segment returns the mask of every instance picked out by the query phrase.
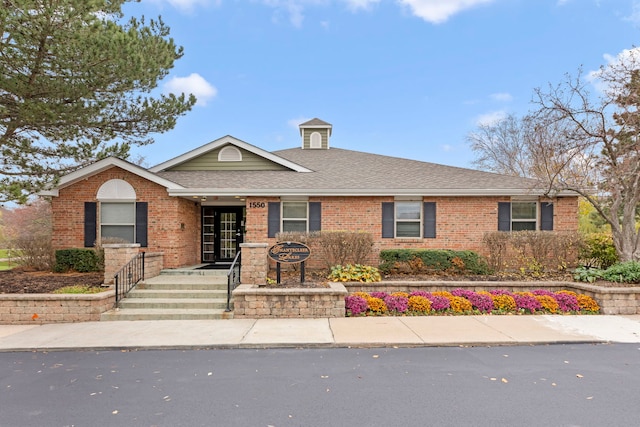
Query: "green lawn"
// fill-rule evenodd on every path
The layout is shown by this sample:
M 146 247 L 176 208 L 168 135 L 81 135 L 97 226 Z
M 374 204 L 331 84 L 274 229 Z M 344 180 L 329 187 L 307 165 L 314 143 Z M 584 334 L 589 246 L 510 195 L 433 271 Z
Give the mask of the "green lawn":
M 8 254 L 9 250 L 7 249 L 0 249 L 0 259 L 4 258 L 8 258 Z
M 17 265 L 13 261 L 10 265 L 8 261 L 0 261 L 0 271 L 4 270 L 8 270 L 13 268 Z

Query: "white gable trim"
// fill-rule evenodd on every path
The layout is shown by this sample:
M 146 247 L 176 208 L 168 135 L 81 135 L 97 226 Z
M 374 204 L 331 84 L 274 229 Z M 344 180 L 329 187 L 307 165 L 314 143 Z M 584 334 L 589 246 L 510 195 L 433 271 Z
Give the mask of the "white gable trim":
M 57 197 L 59 189 L 67 187 L 77 182 L 99 173 L 112 167 L 118 167 L 164 187 L 171 190 L 182 189 L 185 188 L 178 184 L 158 176 L 150 172 L 143 168 L 118 158 L 114 157 L 109 157 L 77 170 L 60 178 L 56 186 L 51 189 L 40 192 L 39 195 L 46 196 L 52 196 Z
M 311 170 L 261 149 L 231 136 L 227 135 L 172 159 L 157 165 L 148 170 L 154 173 L 164 171 L 173 167 L 191 160 L 225 145 L 231 144 L 237 147 L 250 152 L 273 162 L 297 172 L 312 172 Z

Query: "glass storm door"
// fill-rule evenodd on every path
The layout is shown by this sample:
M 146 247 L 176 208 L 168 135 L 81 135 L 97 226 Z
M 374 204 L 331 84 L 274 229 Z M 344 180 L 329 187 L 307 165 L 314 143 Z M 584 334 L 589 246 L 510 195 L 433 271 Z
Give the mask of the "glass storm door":
M 202 208 L 202 262 L 229 262 L 233 260 L 238 250 L 243 238 L 243 207 L 205 207 Z

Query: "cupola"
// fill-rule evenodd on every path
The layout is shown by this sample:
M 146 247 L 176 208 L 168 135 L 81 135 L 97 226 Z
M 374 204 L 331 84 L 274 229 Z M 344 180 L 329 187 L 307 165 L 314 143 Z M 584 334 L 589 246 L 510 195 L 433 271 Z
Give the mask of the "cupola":
M 300 133 L 302 140 L 302 149 L 329 149 L 329 141 L 332 131 L 332 125 L 317 118 L 315 118 L 299 125 Z

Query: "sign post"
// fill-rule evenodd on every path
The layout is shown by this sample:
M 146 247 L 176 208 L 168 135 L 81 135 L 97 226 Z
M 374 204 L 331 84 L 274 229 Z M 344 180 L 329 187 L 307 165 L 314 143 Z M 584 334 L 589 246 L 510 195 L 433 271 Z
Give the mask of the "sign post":
M 303 284 L 305 280 L 305 261 L 310 255 L 310 251 L 309 247 L 302 243 L 294 242 L 279 242 L 271 247 L 268 251 L 268 256 L 276 262 L 276 280 L 277 284 L 280 284 L 281 280 L 281 263 L 292 264 L 301 264 L 300 268 L 301 276 L 300 280 Z

